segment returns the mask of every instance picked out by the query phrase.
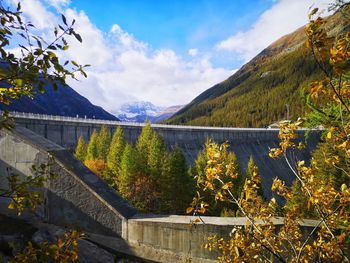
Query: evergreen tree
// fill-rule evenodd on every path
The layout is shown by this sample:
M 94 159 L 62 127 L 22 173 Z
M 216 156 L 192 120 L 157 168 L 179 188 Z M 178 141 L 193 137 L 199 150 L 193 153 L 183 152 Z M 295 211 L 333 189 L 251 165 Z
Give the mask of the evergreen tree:
M 84 140 L 82 136 L 80 136 L 78 140 L 75 152 L 75 156 L 82 162 L 84 162 L 86 157 L 87 151 L 87 145 Z
M 162 165 L 164 158 L 166 157 L 167 151 L 164 141 L 157 133 L 153 132 L 152 137 L 150 141 L 148 154 L 147 159 L 147 165 L 148 167 L 147 171 L 149 171 L 150 175 L 155 181 L 159 181 L 159 176 L 161 175 Z
M 246 180 L 248 180 L 252 177 L 254 170 L 254 169 L 258 169 L 254 161 L 252 156 L 250 156 L 250 158 L 248 162 L 247 169 L 247 173 Z M 261 183 L 258 185 L 257 186 L 257 193 L 264 201 L 264 195 Z M 243 190 L 241 193 L 244 194 Z M 243 182 L 243 187 L 244 185 L 244 180 Z M 257 171 L 258 173 L 258 170 Z
M 138 155 L 138 164 L 140 168 L 140 170 L 144 171 L 145 173 L 149 173 L 147 164 L 148 162 L 148 154 L 149 154 L 152 137 L 154 136 L 154 132 L 151 126 L 150 122 L 146 122 L 144 127 L 142 129 L 140 136 L 139 136 L 136 144 L 136 148 Z
M 308 201 L 306 197 L 302 192 L 301 185 L 300 181 L 296 180 L 294 180 L 291 189 L 292 197 L 287 200 L 286 201 L 284 208 L 287 211 L 292 211 L 292 210 L 296 211 L 300 214 L 301 218 L 310 218 L 315 215 L 315 212 L 313 207 L 309 207 L 308 205 Z
M 105 178 L 112 186 L 117 188 L 118 184 L 119 184 L 121 165 L 121 161 L 123 153 L 126 143 L 123 131 L 121 127 L 118 127 L 114 133 L 113 136 L 109 149 L 107 157 L 107 167 L 106 171 L 104 175 Z
M 97 158 L 102 160 L 106 160 L 109 149 L 109 148 L 111 141 L 111 135 L 109 130 L 107 126 L 103 124 L 97 138 Z
M 246 178 L 240 167 L 236 154 L 233 152 L 228 152 L 227 155 L 226 160 L 227 158 L 227 163 L 231 164 L 235 172 L 236 170 L 237 178 L 231 181 L 235 184 L 235 188 L 233 192 L 236 198 L 239 198 L 241 192 L 243 188 L 244 183 Z M 229 181 L 229 178 L 225 178 L 228 179 Z
M 98 156 L 97 151 L 97 145 L 98 135 L 95 129 L 94 129 L 89 141 L 87 148 L 87 152 L 85 160 L 92 160 L 97 159 Z
M 104 172 L 106 169 L 106 164 L 103 160 L 99 159 L 88 159 L 90 160 L 85 160 L 84 164 L 94 173 L 100 177 L 104 178 L 103 177 Z
M 123 197 L 127 199 L 130 198 L 131 194 L 130 190 L 130 186 L 135 183 L 135 179 L 137 172 L 137 163 L 138 161 L 136 156 L 135 151 L 131 145 L 126 143 L 121 160 L 120 178 L 119 187 L 118 186 L 119 191 Z
M 166 156 L 163 167 L 162 186 L 162 200 L 164 204 L 164 210 L 172 214 L 183 214 L 191 200 L 194 193 L 194 183 L 193 179 L 189 174 L 188 169 L 184 155 L 180 148 L 176 147 L 171 153 Z

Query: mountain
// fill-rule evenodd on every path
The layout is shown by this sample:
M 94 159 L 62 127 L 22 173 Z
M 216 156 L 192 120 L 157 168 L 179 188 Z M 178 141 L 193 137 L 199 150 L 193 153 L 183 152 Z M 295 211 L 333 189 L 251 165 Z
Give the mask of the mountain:
M 49 83 L 45 88 L 47 92 L 43 93 L 37 92 L 33 99 L 25 96 L 18 100 L 13 100 L 11 104 L 7 106 L 7 105 L 0 104 L 0 110 L 5 109 L 12 111 L 35 113 L 53 115 L 67 116 L 76 117 L 75 116 L 99 119 L 110 120 L 119 120 L 115 116 L 109 113 L 99 106 L 93 105 L 89 100 L 82 96 L 70 87 L 67 85 L 59 85 L 58 89 L 55 91 Z
M 155 123 L 161 122 L 162 121 L 171 117 L 185 106 L 183 105 L 174 105 L 176 106 L 171 106 L 167 108 L 165 108 L 162 112 L 158 113 L 158 114 L 154 120 L 152 121 Z
M 303 27 L 279 39 L 265 49 L 226 80 L 210 88 L 201 94 L 185 107 L 163 123 L 176 124 L 243 127 L 265 127 L 270 124 L 289 117 L 293 119 L 306 112 L 305 101 L 302 96 L 303 90 L 307 88 L 311 81 L 322 78 L 322 74 L 317 66 L 309 48 L 305 44 L 306 38 Z M 338 12 L 326 19 L 326 27 L 333 33 L 349 30 L 349 24 L 342 13 Z
M 162 107 L 156 106 L 151 103 L 152 102 L 136 101 L 138 102 L 134 102 L 123 104 L 120 109 L 116 112 L 116 116 L 122 121 L 133 122 L 140 122 L 142 123 L 146 121 L 146 120 L 150 120 L 152 122 L 157 117 L 159 113 L 163 111 L 165 109 Z
M 152 123 L 156 123 L 168 118 L 169 118 L 173 115 L 184 106 L 182 105 L 173 106 L 169 107 L 164 107 L 156 106 L 150 102 L 139 101 L 123 104 L 120 109 L 116 112 L 116 116 L 122 121 L 131 122 L 139 122 L 143 123 L 147 120 L 151 121 Z

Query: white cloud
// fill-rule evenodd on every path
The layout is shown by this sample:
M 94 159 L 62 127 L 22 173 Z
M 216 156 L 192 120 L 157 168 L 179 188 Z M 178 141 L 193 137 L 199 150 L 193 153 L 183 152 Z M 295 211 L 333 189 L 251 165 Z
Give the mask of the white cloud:
M 52 28 L 52 30 L 57 23 L 57 18 L 53 13 L 49 11 L 45 8 L 40 0 L 25 0 L 20 1 L 22 9 L 22 10 L 26 15 L 30 22 L 32 22 L 37 28 L 42 30 L 50 28 Z M 10 0 L 11 4 L 17 5 L 18 1 L 19 0 Z
M 120 105 L 126 102 L 139 100 L 148 101 L 160 106 L 168 106 L 188 103 L 199 94 L 213 85 L 225 79 L 233 73 L 229 70 L 213 67 L 208 58 L 197 56 L 189 60 L 185 60 L 170 49 L 162 49 L 154 50 L 145 43 L 137 40 L 130 33 L 126 32 L 117 24 L 113 25 L 109 32 L 103 32 L 92 23 L 86 13 L 66 7 L 63 12 L 69 21 L 76 19 L 75 30 L 81 35 L 83 40 L 82 44 L 72 38 L 68 38 L 70 47 L 67 52 L 59 55 L 64 59 L 71 59 L 83 64 L 91 64 L 92 66 L 86 70 L 88 75 L 87 80 L 81 77 L 79 82 L 69 79 L 68 83 L 76 90 L 95 104 L 99 105 L 110 111 L 116 111 Z M 52 13 L 38 0 L 25 0 L 26 6 L 22 7 L 28 18 L 38 25 L 38 29 L 48 35 L 48 24 L 53 28 L 50 21 L 59 22 L 60 17 Z M 50 0 L 51 4 L 61 8 L 68 1 L 60 0 Z M 197 53 L 194 49 L 191 54 Z M 37 17 L 40 12 L 40 18 Z
M 188 54 L 193 57 L 197 56 L 198 54 L 198 50 L 193 48 L 188 50 Z
M 45 0 L 48 4 L 54 7 L 59 10 L 61 10 L 70 4 L 71 1 L 69 0 Z
M 248 31 L 243 32 L 239 32 L 217 44 L 217 49 L 220 50 L 232 52 L 239 55 L 241 59 L 247 62 L 274 41 L 280 37 L 293 31 L 307 23 L 307 15 L 311 6 L 319 7 L 325 9 L 326 9 L 328 4 L 333 1 L 327 0 L 278 0 L 271 8 L 264 12 Z

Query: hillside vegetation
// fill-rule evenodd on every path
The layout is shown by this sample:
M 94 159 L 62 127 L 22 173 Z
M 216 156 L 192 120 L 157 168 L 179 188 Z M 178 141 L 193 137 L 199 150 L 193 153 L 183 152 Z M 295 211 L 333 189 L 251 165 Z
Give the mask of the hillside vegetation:
M 306 36 L 303 27 L 296 31 L 277 40 L 259 54 L 228 79 L 216 85 L 202 93 L 189 104 L 164 123 L 179 124 L 214 126 L 253 127 L 263 127 L 280 120 L 287 118 L 287 108 L 289 108 L 289 118 L 293 119 L 304 114 L 307 109 L 303 95 L 311 81 L 319 79 L 321 74 L 313 58 L 309 48 L 305 44 Z M 327 18 L 327 28 L 335 33 L 345 30 L 348 26 L 339 12 Z

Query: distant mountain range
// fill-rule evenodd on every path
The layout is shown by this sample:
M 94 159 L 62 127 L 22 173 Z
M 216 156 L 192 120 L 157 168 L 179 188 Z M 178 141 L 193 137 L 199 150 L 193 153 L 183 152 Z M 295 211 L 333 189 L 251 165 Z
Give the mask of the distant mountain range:
M 270 124 L 289 117 L 293 119 L 304 114 L 307 109 L 302 94 L 312 81 L 323 77 L 317 66 L 309 48 L 305 45 L 306 38 L 304 28 L 300 28 L 294 32 L 283 37 L 273 43 L 226 80 L 208 89 L 198 96 L 194 100 L 179 111 L 173 117 L 163 122 L 171 124 L 180 124 L 214 126 L 253 127 L 265 127 Z M 349 23 L 343 14 L 338 12 L 326 19 L 326 28 L 333 34 L 350 30 Z
M 45 88 L 47 92 L 43 93 L 37 92 L 33 99 L 25 96 L 18 100 L 14 100 L 9 106 L 0 104 L 0 110 L 7 109 L 12 111 L 44 114 L 77 117 L 75 116 L 90 118 L 109 120 L 118 120 L 118 118 L 104 110 L 102 107 L 94 105 L 87 99 L 68 86 L 59 85 L 59 87 L 56 92 L 49 83 Z
M 122 121 L 133 122 L 144 122 L 147 120 L 151 121 L 152 123 L 156 123 L 161 121 L 170 117 L 184 106 L 178 106 L 164 107 L 156 106 L 150 102 L 139 101 L 137 102 L 127 103 L 121 106 L 121 108 L 115 113 L 118 118 Z

